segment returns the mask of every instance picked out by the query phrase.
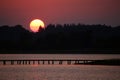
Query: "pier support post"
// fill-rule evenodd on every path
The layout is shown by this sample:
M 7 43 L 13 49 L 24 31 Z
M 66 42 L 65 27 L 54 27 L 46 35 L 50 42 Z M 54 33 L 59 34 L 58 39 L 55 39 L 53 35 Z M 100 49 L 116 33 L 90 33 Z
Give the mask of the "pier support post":
M 84 64 L 85 64 L 89 61 L 84 60 Z
M 62 64 L 62 60 L 61 61 L 60 59 L 59 64 Z
M 14 65 L 14 61 L 11 61 L 11 65 Z
M 23 61 L 23 66 L 24 64 L 24 59 Z
M 26 66 L 27 65 L 27 61 L 25 61 Z
M 40 61 L 38 61 L 38 64 L 40 64 Z
M 29 66 L 30 65 L 30 61 L 28 61 Z
M 52 64 L 54 64 L 54 61 L 52 59 Z
M 68 59 L 67 64 L 70 65 L 71 63 L 70 59 L 69 61 Z
M 75 64 L 78 64 L 80 62 L 77 60 L 75 60 Z
M 3 61 L 3 65 L 6 65 L 6 61 Z
M 48 64 L 50 64 L 50 60 L 48 60 Z
M 17 66 L 19 63 L 19 61 L 17 61 Z
M 21 62 L 22 61 L 17 61 L 17 65 L 18 63 L 20 66 Z
M 33 61 L 33 64 L 35 64 L 35 61 Z
M 44 60 L 43 59 L 43 64 L 45 64 Z

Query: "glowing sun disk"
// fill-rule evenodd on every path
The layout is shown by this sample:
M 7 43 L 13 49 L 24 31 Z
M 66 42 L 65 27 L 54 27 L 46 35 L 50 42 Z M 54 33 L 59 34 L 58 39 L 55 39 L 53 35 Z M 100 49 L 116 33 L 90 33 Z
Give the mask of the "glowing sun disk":
M 42 27 L 40 28 L 45 28 L 45 25 L 43 21 L 39 19 L 35 19 L 31 21 L 30 24 L 30 29 L 34 32 L 38 32 L 39 28 Z

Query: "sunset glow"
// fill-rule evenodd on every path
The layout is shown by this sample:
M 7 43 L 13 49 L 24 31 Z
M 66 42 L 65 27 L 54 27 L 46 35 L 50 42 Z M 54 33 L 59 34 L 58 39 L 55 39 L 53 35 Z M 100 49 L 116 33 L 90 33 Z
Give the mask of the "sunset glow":
M 118 26 L 120 23 L 120 0 L 0 0 L 0 25 L 6 25 L 4 24 L 13 25 L 19 24 L 23 25 L 26 29 L 30 30 L 29 26 L 28 25 L 29 21 L 33 19 L 39 18 L 39 17 L 45 21 L 45 26 L 49 25 L 50 24 L 69 24 L 73 23 L 76 24 L 80 23 L 85 24 L 104 24 L 114 26 Z
M 43 21 L 39 19 L 35 19 L 31 21 L 30 24 L 30 29 L 34 32 L 38 32 L 40 27 L 43 28 L 45 28 L 45 25 Z

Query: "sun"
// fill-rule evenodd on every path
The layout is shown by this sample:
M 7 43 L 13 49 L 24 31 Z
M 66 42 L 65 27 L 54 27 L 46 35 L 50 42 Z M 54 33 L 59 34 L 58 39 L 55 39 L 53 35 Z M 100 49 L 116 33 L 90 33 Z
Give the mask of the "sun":
M 30 29 L 34 32 L 38 32 L 40 28 L 43 28 L 44 30 L 45 26 L 45 25 L 43 21 L 39 19 L 35 19 L 31 21 L 30 24 Z

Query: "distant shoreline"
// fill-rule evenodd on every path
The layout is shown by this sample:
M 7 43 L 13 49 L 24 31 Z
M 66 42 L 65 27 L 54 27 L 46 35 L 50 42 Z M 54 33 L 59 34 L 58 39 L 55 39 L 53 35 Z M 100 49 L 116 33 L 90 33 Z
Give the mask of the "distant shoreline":
M 102 65 L 115 66 L 120 66 L 120 59 L 108 59 L 104 60 L 96 60 L 92 62 L 89 62 L 82 65 Z M 74 64 L 77 65 L 81 65 L 81 63 L 76 63 L 78 64 Z

